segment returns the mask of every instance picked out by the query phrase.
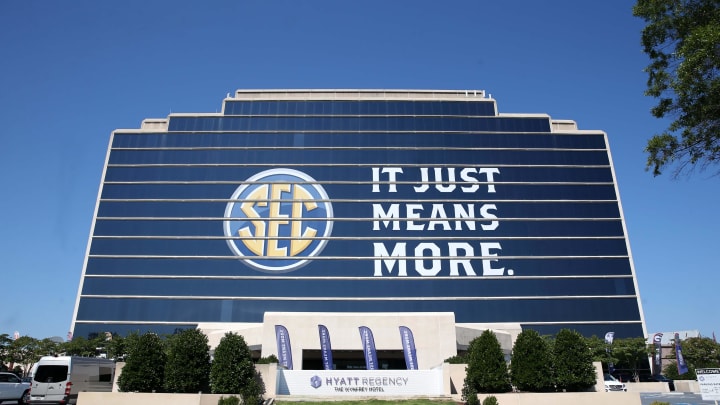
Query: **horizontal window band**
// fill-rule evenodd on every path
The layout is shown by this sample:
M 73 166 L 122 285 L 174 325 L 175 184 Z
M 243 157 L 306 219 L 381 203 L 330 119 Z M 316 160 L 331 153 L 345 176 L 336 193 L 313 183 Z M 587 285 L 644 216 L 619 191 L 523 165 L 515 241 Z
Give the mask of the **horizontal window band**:
M 286 222 L 378 222 L 446 222 L 450 221 L 457 222 L 478 222 L 480 225 L 492 222 L 552 222 L 559 221 L 582 222 L 613 221 L 621 221 L 623 218 L 498 218 L 490 217 L 486 218 L 478 217 L 453 217 L 431 218 L 408 218 L 382 217 L 378 218 L 372 217 L 357 217 L 351 218 L 343 217 L 321 218 L 302 218 L 283 217 L 279 218 L 258 218 L 253 220 L 271 222 L 275 221 Z M 120 220 L 129 221 L 242 221 L 249 221 L 249 218 L 217 217 L 97 217 L 96 221 L 116 221 Z
M 467 277 L 447 276 L 421 277 L 416 276 L 400 277 L 365 277 L 325 276 L 321 277 L 313 276 L 294 276 L 273 275 L 271 280 L 327 280 L 331 281 L 346 280 L 377 280 L 426 281 L 430 282 L 436 280 L 455 280 L 464 279 Z M 219 280 L 268 280 L 268 275 L 256 276 L 206 276 L 194 275 L 190 276 L 184 275 L 146 275 L 116 274 L 112 275 L 94 274 L 86 274 L 84 278 L 116 278 L 139 279 L 179 279 L 202 280 L 206 279 Z M 550 275 L 546 276 L 482 276 L 482 280 L 535 280 L 558 279 L 624 279 L 633 278 L 633 275 L 585 275 L 555 276 Z
M 86 320 L 77 320 L 75 324 L 96 325 L 115 325 L 119 324 L 138 325 L 196 325 L 203 322 L 155 321 L 124 321 Z M 584 325 L 629 324 L 641 324 L 641 320 L 622 320 L 618 321 L 606 320 L 608 321 L 600 320 L 598 321 L 578 321 L 568 322 L 564 321 L 552 322 L 512 322 L 515 323 L 520 323 L 526 325 L 556 325 L 571 324 Z M 323 312 L 317 312 L 317 316 L 333 316 L 333 313 Z M 288 312 L 288 316 L 292 316 L 293 312 Z M 259 322 L 245 322 L 248 323 L 256 324 Z M 367 313 L 369 317 L 375 313 Z M 402 314 L 392 313 L 401 316 Z M 408 313 L 410 314 L 417 315 L 414 313 Z
M 269 300 L 280 301 L 422 301 L 426 300 L 431 301 L 494 301 L 537 300 L 571 300 L 594 299 L 617 299 L 636 298 L 636 295 L 605 295 L 595 296 L 591 295 L 581 296 L 519 296 L 473 297 L 286 297 L 264 296 L 241 297 L 235 296 L 167 296 L 159 295 L 151 296 L 129 295 L 80 295 L 81 301 L 83 298 L 90 299 L 138 299 L 142 300 L 147 299 L 180 300 L 219 300 L 242 301 L 265 301 Z
M 84 271 L 84 275 L 150 275 L 173 276 L 177 275 L 194 276 L 245 276 L 265 278 L 304 277 L 370 277 L 375 278 L 374 263 L 388 264 L 387 259 L 343 260 L 331 260 L 307 262 L 301 273 L 277 273 L 271 274 L 252 270 L 243 258 L 235 256 L 224 256 L 217 259 L 209 259 L 205 256 L 161 257 L 148 258 L 138 254 L 133 257 L 119 256 L 109 256 L 99 257 L 92 255 L 88 259 Z M 505 259 L 498 256 L 498 262 L 493 262 L 492 268 L 514 269 L 512 277 L 537 276 L 541 278 L 551 276 L 626 276 L 634 274 L 629 256 L 605 257 L 596 253 L 595 257 L 551 258 L 524 257 L 517 259 Z M 432 279 L 446 277 L 454 280 L 456 276 L 449 273 L 447 267 L 449 260 L 441 263 L 444 268 L 433 277 L 413 270 L 417 260 L 411 260 L 406 263 L 407 269 L 406 275 L 399 276 L 397 262 L 392 273 L 386 265 L 381 277 L 413 280 L 413 276 Z M 480 263 L 470 261 L 472 269 L 478 274 L 482 273 Z M 507 279 L 505 272 L 496 276 Z M 466 275 L 464 268 L 460 268 L 461 274 Z M 481 281 L 485 276 L 476 278 Z
M 236 260 L 249 259 L 253 260 L 260 259 L 299 260 L 298 257 L 249 256 L 218 256 L 198 255 L 194 256 L 186 255 L 113 255 L 89 254 L 88 258 L 127 258 L 150 259 L 203 259 Z M 315 256 L 301 259 L 310 261 L 337 260 L 394 260 L 398 259 L 413 260 L 450 259 L 458 260 L 458 256 L 426 256 L 422 257 L 410 256 L 384 256 L 380 257 L 368 256 Z M 594 256 L 590 255 L 582 256 L 557 256 L 461 256 L 460 259 L 487 259 L 492 260 L 505 259 L 570 259 L 603 259 L 628 258 L 628 255 L 612 255 Z
M 477 186 L 486 186 L 490 185 L 503 186 L 521 185 L 542 186 L 567 185 L 613 185 L 613 182 L 600 181 L 594 182 L 590 181 L 574 182 L 569 181 L 563 182 L 532 181 L 516 182 L 504 182 L 500 181 L 486 182 L 474 182 L 470 183 L 461 181 L 381 181 L 316 181 L 312 182 L 306 181 L 284 181 L 280 182 L 256 181 L 141 181 L 106 181 L 102 184 L 119 185 L 133 185 L 137 184 L 150 185 L 210 185 L 217 184 L 248 185 L 262 185 L 275 183 L 282 184 L 305 185 L 356 185 L 360 186 L 367 185 L 379 186 L 396 185 L 411 185 L 417 187 L 424 185 L 430 186 L 439 185 L 460 185 L 464 187 Z M 256 201 L 267 201 L 265 200 L 253 200 Z
M 221 135 L 232 134 L 256 134 L 261 135 L 286 133 L 293 134 L 310 134 L 365 135 L 384 135 L 389 134 L 396 135 L 400 134 L 415 135 L 421 134 L 442 135 L 449 135 L 453 134 L 462 135 L 485 135 L 508 134 L 545 135 L 564 135 L 571 136 L 575 135 L 604 136 L 603 134 L 589 129 L 586 134 L 581 133 L 583 130 L 568 132 L 552 132 L 548 130 L 527 131 L 527 130 L 515 132 L 504 130 L 495 130 L 473 129 L 460 130 L 424 129 L 403 129 L 391 130 L 386 128 L 368 129 L 339 129 L 333 128 L 327 129 L 318 127 L 309 129 L 280 129 L 276 128 L 268 129 L 209 129 L 205 128 L 191 129 L 168 128 L 166 133 L 179 134 L 177 135 L 202 133 L 205 134 L 217 134 Z M 142 134 L 166 134 L 157 132 L 150 131 L 136 130 L 139 132 L 131 132 L 134 130 L 124 130 L 119 134 L 123 135 Z
M 92 239 L 142 239 L 165 240 L 280 240 L 284 241 L 297 240 L 307 240 L 311 241 L 318 240 L 367 241 L 395 241 L 399 242 L 408 241 L 429 240 L 428 236 L 381 236 L 377 237 L 373 236 L 362 237 L 358 236 L 327 236 L 305 237 L 301 236 L 291 237 L 247 236 L 248 237 L 206 236 L 195 236 L 185 235 L 181 236 L 165 235 L 93 235 Z M 623 236 L 548 236 L 526 237 L 502 236 L 450 236 L 448 237 L 432 237 L 431 241 L 471 241 L 520 240 L 621 240 L 626 238 Z
M 168 128 L 167 132 L 160 132 L 152 130 L 132 129 L 124 129 L 120 132 L 116 132 L 114 136 L 135 135 L 157 135 L 174 134 L 178 135 L 195 134 L 239 134 L 263 135 L 272 134 L 315 134 L 362 135 L 412 135 L 424 134 L 439 135 L 490 135 L 505 134 L 512 135 L 516 134 L 533 135 L 572 136 L 584 135 L 593 136 L 605 136 L 601 132 L 589 130 L 554 132 L 543 130 L 532 131 L 526 130 L 515 132 L 504 130 L 494 130 L 472 129 L 461 130 L 425 129 L 364 129 L 360 130 L 350 129 L 322 129 L 318 128 L 312 129 L 281 129 L 277 128 L 263 129 L 191 129 Z M 217 116 L 215 118 L 232 117 L 234 116 Z
M 525 322 L 521 320 L 512 322 L 520 325 L 523 330 L 530 329 L 536 330 L 542 335 L 554 336 L 562 329 L 574 330 L 585 336 L 602 336 L 609 330 L 615 331 L 616 336 L 630 337 L 635 336 L 646 336 L 644 325 L 640 319 L 622 320 L 606 320 L 602 318 L 590 321 L 576 319 L 555 321 Z M 174 334 L 184 329 L 195 329 L 206 321 L 199 321 L 194 322 L 176 321 L 112 320 L 108 321 L 92 320 L 76 320 L 74 330 L 74 336 L 90 339 L 109 331 L 113 334 L 124 336 L 134 333 L 142 334 L 148 332 L 164 335 Z M 244 319 L 237 321 L 218 320 L 211 322 L 214 328 L 225 323 L 231 328 L 237 324 L 256 327 L 264 327 L 262 315 L 255 319 Z M 255 350 L 260 351 L 260 346 L 265 344 L 275 345 L 274 340 L 267 342 L 253 342 Z M 327 317 L 332 317 L 333 313 L 317 312 L 318 322 Z M 460 322 L 456 320 L 455 326 L 462 326 L 476 322 Z M 485 323 L 497 323 L 504 325 L 509 323 L 497 320 Z M 464 345 L 457 345 L 459 349 L 465 349 Z M 396 348 L 400 349 L 399 339 Z M 359 342 L 356 349 L 361 350 Z M 373 312 L 367 315 L 372 316 Z
M 336 312 L 340 313 L 389 312 L 454 312 L 456 323 L 470 322 L 476 323 L 503 322 L 507 323 L 524 321 L 549 322 L 594 321 L 609 319 L 617 321 L 640 320 L 640 314 L 637 296 L 547 298 L 549 299 L 476 299 L 430 300 L 420 296 L 416 299 L 376 300 L 359 299 L 355 300 L 273 299 L 208 299 L 124 298 L 80 297 L 76 320 L 102 319 L 113 320 L 196 322 L 262 322 L 265 312 Z
M 349 163 L 329 162 L 325 163 L 307 162 L 308 163 L 296 164 L 292 166 L 313 167 L 359 167 L 357 168 L 388 167 L 419 168 L 423 167 L 436 168 L 463 168 L 468 167 L 468 164 L 462 163 L 410 163 L 394 163 L 390 162 L 374 163 Z M 120 167 L 229 167 L 261 167 L 276 168 L 278 163 L 269 162 L 265 163 L 108 163 L 107 168 Z M 611 166 L 607 164 L 584 165 L 550 164 L 500 164 L 472 165 L 472 167 L 515 168 L 610 168 Z
M 444 203 L 448 204 L 453 203 L 526 203 L 530 204 L 537 203 L 565 203 L 569 204 L 578 203 L 596 203 L 600 204 L 617 203 L 617 199 L 607 199 L 603 200 L 591 199 L 540 199 L 532 200 L 510 199 L 485 199 L 481 200 L 473 199 L 416 199 L 410 200 L 384 199 L 314 199 L 313 202 L 354 203 L 401 203 L 405 204 L 410 203 Z M 220 198 L 191 198 L 185 199 L 179 198 L 101 198 L 98 202 L 161 202 L 194 203 L 217 202 L 221 203 L 238 202 L 242 202 L 243 200 Z M 288 202 L 288 200 L 269 199 L 264 201 Z
M 152 297 L 239 297 L 246 299 L 273 297 L 295 297 L 291 299 L 323 299 L 329 294 L 350 299 L 414 299 L 418 297 L 436 297 L 441 300 L 445 297 L 458 297 L 465 300 L 474 297 L 500 298 L 535 297 L 539 298 L 575 296 L 580 297 L 622 296 L 635 294 L 634 278 L 630 277 L 587 277 L 583 278 L 563 277 L 550 278 L 478 277 L 466 276 L 461 273 L 452 277 L 427 277 L 433 279 L 432 284 L 425 279 L 403 277 L 404 283 L 400 286 L 395 282 L 385 283 L 382 277 L 345 277 L 333 278 L 291 279 L 281 277 L 251 278 L 209 278 L 143 277 L 139 278 L 107 277 L 85 277 L 81 295 L 90 296 Z
M 607 151 L 607 148 L 572 148 L 522 147 L 446 147 L 442 146 L 432 147 L 402 146 L 396 146 L 195 146 L 185 147 L 181 146 L 173 147 L 111 147 L 111 151 L 204 151 L 227 150 L 235 151 L 242 150 L 252 151 L 265 150 L 273 151 L 278 150 L 300 151 L 309 150 L 356 150 L 385 151 L 395 151 L 399 150 L 406 151 L 530 151 L 553 152 L 590 152 Z

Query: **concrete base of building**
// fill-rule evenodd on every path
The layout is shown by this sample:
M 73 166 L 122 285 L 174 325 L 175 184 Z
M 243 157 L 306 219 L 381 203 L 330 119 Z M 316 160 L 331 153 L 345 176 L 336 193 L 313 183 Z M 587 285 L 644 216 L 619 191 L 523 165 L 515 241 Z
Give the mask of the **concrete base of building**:
M 699 393 L 700 391 L 698 381 L 694 380 L 674 380 L 675 388 L 675 392 L 688 392 Z
M 117 393 L 79 392 L 77 405 L 125 405 L 129 404 L 136 405 L 153 405 L 162 404 L 185 405 L 217 405 L 220 398 L 223 397 L 227 398 L 232 395 L 210 394 L 179 394 L 157 393 Z
M 282 325 L 287 329 L 290 343 L 290 349 L 295 370 L 303 369 L 303 350 L 320 350 L 318 325 L 323 325 L 328 329 L 333 351 L 363 350 L 358 327 L 363 326 L 372 329 L 376 350 L 402 350 L 402 342 L 399 330 L 400 326 L 408 327 L 413 333 L 417 353 L 418 369 L 427 369 L 438 367 L 447 359 L 466 349 L 471 341 L 489 329 L 494 331 L 508 360 L 516 337 L 523 330 L 518 323 L 455 323 L 455 314 L 450 312 L 404 313 L 354 313 L 266 312 L 262 323 L 201 323 L 197 327 L 207 335 L 212 351 L 226 333 L 232 332 L 243 336 L 250 349 L 261 353 L 262 357 L 278 354 L 275 326 Z
M 664 382 L 643 382 L 639 383 L 631 382 L 626 382 L 627 392 L 652 392 L 665 393 L 670 392 L 668 384 Z
M 582 392 L 580 393 L 516 393 L 494 394 L 480 394 L 478 397 L 481 403 L 488 396 L 493 395 L 498 399 L 498 403 L 504 405 L 575 405 L 579 404 L 588 405 L 604 405 L 610 403 L 617 405 L 641 405 L 640 393 L 620 392 Z
M 641 405 L 640 393 L 622 392 L 615 393 L 595 392 L 586 392 L 584 393 L 520 393 L 492 394 L 497 398 L 499 403 L 505 405 L 603 405 L 610 403 L 617 405 Z M 151 393 L 112 393 L 80 392 L 78 399 L 78 405 L 125 405 L 130 403 L 134 405 L 153 405 L 162 404 L 185 405 L 216 405 L 221 397 L 226 397 L 230 395 L 210 394 L 173 394 Z M 275 402 L 301 402 L 347 400 L 347 398 L 332 398 L 286 396 L 288 397 L 277 397 Z M 428 398 L 442 401 L 461 402 L 459 394 L 447 397 L 438 397 Z M 384 400 L 405 400 L 413 398 L 380 398 Z M 481 394 L 477 397 L 481 400 L 490 395 Z M 374 399 L 370 397 L 353 399 Z

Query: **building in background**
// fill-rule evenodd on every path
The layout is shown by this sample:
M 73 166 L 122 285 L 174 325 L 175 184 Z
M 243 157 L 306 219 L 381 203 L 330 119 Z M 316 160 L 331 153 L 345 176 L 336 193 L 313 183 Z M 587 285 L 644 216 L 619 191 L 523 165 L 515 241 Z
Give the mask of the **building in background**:
M 655 347 L 655 351 L 651 365 L 655 374 L 661 374 L 663 369 L 669 364 L 673 363 L 677 364 L 676 339 L 676 333 L 680 343 L 689 338 L 698 338 L 702 337 L 699 330 L 682 330 L 684 331 L 666 332 L 658 332 L 649 334 L 647 340 L 647 345 Z
M 166 119 L 145 119 L 140 129 L 115 130 L 111 136 L 72 325 L 74 336 L 153 331 L 161 334 L 198 326 L 217 339 L 230 329 L 244 335 L 253 349 L 265 355 L 277 353 L 275 325 L 286 326 L 297 369 L 319 367 L 321 356 L 317 325 L 327 326 L 336 360 L 345 368 L 357 367 L 363 352 L 358 327 L 372 328 L 383 367 L 403 367 L 399 326 L 413 329 L 420 369 L 431 367 L 461 350 L 486 327 L 497 331 L 507 351 L 521 329 L 531 328 L 548 335 L 568 327 L 589 336 L 614 331 L 617 338 L 647 336 L 607 135 L 600 130 L 579 130 L 574 122 L 554 120 L 546 114 L 499 114 L 496 102 L 482 91 L 407 90 L 239 90 L 224 100 L 222 112 L 172 114 Z

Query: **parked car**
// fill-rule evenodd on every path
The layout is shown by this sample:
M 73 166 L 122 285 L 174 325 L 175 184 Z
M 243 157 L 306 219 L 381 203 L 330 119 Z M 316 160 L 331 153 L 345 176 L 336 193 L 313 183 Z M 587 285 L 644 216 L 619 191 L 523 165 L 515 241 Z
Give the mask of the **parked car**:
M 672 380 L 663 375 L 650 375 L 646 376 L 641 376 L 640 379 L 641 382 L 660 382 L 667 383 L 670 391 L 675 391 L 675 389 L 674 380 Z
M 40 358 L 32 370 L 32 380 L 28 403 L 34 405 L 77 404 L 78 392 L 111 392 L 115 370 L 115 363 L 111 360 L 99 358 L 64 356 L 48 356 Z
M 615 377 L 618 381 L 623 382 L 635 382 L 635 378 L 633 373 L 632 372 L 624 371 L 617 371 L 612 373 L 613 377 Z
M 22 405 L 26 404 L 27 397 L 30 389 L 30 384 L 22 381 L 22 379 L 16 375 L 8 372 L 0 372 L 0 404 L 9 401 L 17 402 L 17 404 Z
M 626 392 L 627 388 L 625 384 L 619 381 L 609 373 L 604 373 L 604 379 L 605 391 L 608 392 L 621 391 Z

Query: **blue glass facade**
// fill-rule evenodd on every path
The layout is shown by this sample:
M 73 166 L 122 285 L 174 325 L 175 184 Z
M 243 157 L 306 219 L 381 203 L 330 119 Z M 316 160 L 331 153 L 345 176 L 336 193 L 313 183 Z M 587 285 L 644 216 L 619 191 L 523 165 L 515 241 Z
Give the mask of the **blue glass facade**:
M 602 131 L 554 130 L 550 116 L 500 116 L 492 98 L 454 96 L 455 100 L 404 100 L 348 96 L 341 100 L 273 100 L 271 92 L 260 100 L 226 99 L 222 114 L 171 114 L 163 128 L 113 132 L 74 320 L 75 337 L 109 331 L 124 334 L 132 330 L 166 332 L 204 322 L 262 322 L 264 312 L 454 312 L 458 323 L 512 322 L 550 334 L 564 327 L 599 336 L 612 329 L 618 337 L 644 336 L 642 312 L 606 137 Z

